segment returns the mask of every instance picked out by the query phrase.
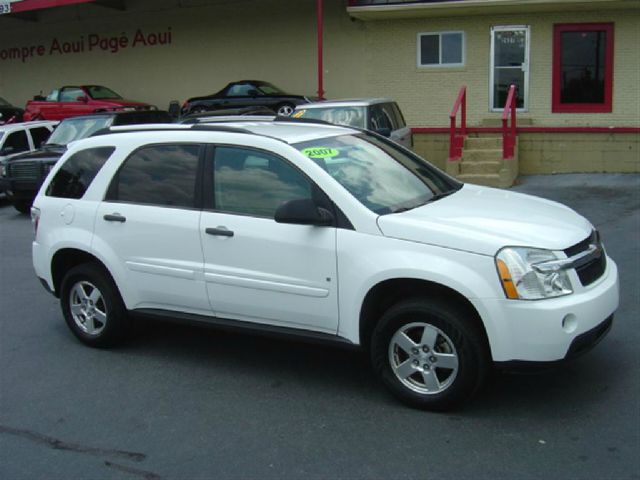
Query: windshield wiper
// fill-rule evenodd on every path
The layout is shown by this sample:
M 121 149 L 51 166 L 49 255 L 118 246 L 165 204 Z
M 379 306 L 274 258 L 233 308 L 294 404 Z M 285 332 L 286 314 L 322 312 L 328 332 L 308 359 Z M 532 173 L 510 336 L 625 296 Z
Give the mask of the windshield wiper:
M 447 191 L 441 192 L 432 196 L 430 199 L 423 203 L 423 205 L 427 203 L 433 202 L 450 195 L 458 191 L 458 189 L 453 189 Z
M 432 202 L 448 196 L 458 191 L 460 189 L 454 189 L 446 191 L 435 194 L 427 200 L 411 206 L 404 207 L 400 207 L 389 213 L 400 213 L 420 207 Z

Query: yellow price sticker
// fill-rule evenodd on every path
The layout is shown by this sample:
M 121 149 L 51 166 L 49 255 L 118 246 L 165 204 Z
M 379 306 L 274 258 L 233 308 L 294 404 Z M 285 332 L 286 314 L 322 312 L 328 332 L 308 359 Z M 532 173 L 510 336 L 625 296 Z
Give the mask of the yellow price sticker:
M 302 153 L 306 156 L 312 158 L 328 158 L 335 157 L 339 155 L 339 151 L 333 148 L 319 147 L 314 147 L 310 148 L 302 149 Z

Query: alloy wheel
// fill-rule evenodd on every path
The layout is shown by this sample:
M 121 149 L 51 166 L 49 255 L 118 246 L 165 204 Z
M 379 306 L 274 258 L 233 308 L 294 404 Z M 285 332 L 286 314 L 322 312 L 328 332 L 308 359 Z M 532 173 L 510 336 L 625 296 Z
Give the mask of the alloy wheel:
M 443 331 L 431 324 L 422 322 L 414 322 L 403 326 L 393 335 L 389 344 L 388 356 L 392 371 L 400 382 L 406 387 L 417 393 L 430 395 L 440 393 L 447 389 L 454 381 L 458 372 L 458 354 L 452 341 Z
M 79 281 L 72 286 L 69 295 L 69 304 L 72 317 L 76 325 L 85 333 L 92 336 L 98 336 L 104 329 L 107 322 L 107 308 L 102 294 L 96 286 L 87 281 Z

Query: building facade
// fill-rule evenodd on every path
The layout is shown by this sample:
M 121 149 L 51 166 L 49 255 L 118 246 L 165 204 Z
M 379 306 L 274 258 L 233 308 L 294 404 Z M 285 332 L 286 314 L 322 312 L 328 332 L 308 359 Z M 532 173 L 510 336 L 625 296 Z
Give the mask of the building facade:
M 509 84 L 517 85 L 518 151 L 520 173 L 595 171 L 638 172 L 640 168 L 640 2 L 633 0 L 459 0 L 447 1 L 319 0 L 19 0 L 10 2 L 9 12 L 0 16 L 0 95 L 20 106 L 36 94 L 64 85 L 92 83 L 109 86 L 124 96 L 166 107 L 170 101 L 215 92 L 231 81 L 247 78 L 264 79 L 294 93 L 313 95 L 317 92 L 317 45 L 318 3 L 322 3 L 323 47 L 323 83 L 326 98 L 381 96 L 397 100 L 414 132 L 416 150 L 443 168 L 449 155 L 449 114 L 461 87 L 466 86 L 466 116 L 470 135 L 497 134 Z

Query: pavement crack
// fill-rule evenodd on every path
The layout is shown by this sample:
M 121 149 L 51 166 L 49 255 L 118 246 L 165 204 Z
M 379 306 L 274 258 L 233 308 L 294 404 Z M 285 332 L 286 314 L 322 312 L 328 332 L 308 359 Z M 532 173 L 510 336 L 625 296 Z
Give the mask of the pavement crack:
M 103 462 L 107 467 L 112 468 L 116 470 L 134 475 L 140 476 L 146 480 L 162 480 L 162 477 L 152 472 L 147 471 L 126 466 L 107 461 Z
M 90 455 L 122 458 L 136 462 L 140 462 L 146 459 L 146 455 L 142 453 L 111 449 L 107 449 L 87 446 L 73 443 L 65 442 L 59 439 L 41 434 L 40 433 L 24 429 L 18 429 L 6 426 L 0 425 L 0 434 L 13 435 L 56 450 L 61 450 Z M 157 477 L 149 477 L 150 479 Z

